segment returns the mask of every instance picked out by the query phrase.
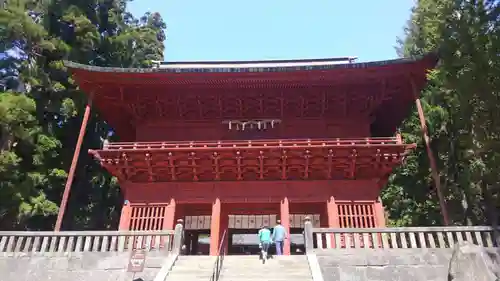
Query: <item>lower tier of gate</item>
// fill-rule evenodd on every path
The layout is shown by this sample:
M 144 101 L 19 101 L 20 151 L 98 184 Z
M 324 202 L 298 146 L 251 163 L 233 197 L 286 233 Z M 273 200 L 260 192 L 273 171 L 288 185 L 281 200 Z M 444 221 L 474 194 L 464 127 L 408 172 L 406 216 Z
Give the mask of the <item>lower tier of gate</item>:
M 302 182 L 262 182 L 179 183 L 167 186 L 155 183 L 148 185 L 130 185 L 125 187 L 125 201 L 120 222 L 120 230 L 152 230 L 173 229 L 176 221 L 182 219 L 186 230 L 185 243 L 190 254 L 204 254 L 217 255 L 224 231 L 226 231 L 227 252 L 231 254 L 253 253 L 257 244 L 256 240 L 258 229 L 264 226 L 273 228 L 279 220 L 291 235 L 284 243 L 284 254 L 300 253 L 302 248 L 300 234 L 304 226 L 304 218 L 309 215 L 315 227 L 351 227 L 368 228 L 385 226 L 384 210 L 378 195 L 379 186 L 376 181 L 306 181 Z

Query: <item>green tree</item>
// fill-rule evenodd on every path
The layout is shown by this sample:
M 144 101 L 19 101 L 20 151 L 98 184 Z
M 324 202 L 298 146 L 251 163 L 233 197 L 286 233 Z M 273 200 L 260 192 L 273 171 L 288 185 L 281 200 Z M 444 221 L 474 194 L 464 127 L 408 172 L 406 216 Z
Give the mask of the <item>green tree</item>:
M 499 128 L 497 124 L 499 86 L 498 82 L 499 68 L 499 34 L 498 17 L 500 6 L 494 1 L 419 0 L 405 29 L 405 37 L 400 42 L 399 53 L 404 56 L 416 56 L 434 51 L 439 53 L 441 60 L 436 70 L 429 73 L 429 85 L 422 95 L 422 101 L 432 142 L 432 147 L 438 161 L 440 176 L 451 220 L 456 224 L 495 224 L 498 217 L 495 211 L 498 206 L 498 164 L 497 149 Z M 442 224 L 435 194 L 432 188 L 428 159 L 423 150 L 416 111 L 405 121 L 401 129 L 408 140 L 417 142 L 419 146 L 415 154 L 410 156 L 405 167 L 400 168 L 393 178 L 382 196 L 387 203 L 393 224 L 405 225 Z
M 29 155 L 13 149 L 7 150 L 5 173 L 15 178 L 10 181 L 9 189 L 2 189 L 1 201 L 9 202 L 10 209 L 27 210 L 35 206 L 46 206 L 43 212 L 12 211 L 0 219 L 12 228 L 22 225 L 27 228 L 52 229 L 55 221 L 55 214 L 62 195 L 64 184 L 71 161 L 87 97 L 78 89 L 64 65 L 62 60 L 70 60 L 89 65 L 130 67 L 150 67 L 153 60 L 162 60 L 165 24 L 158 13 L 147 14 L 138 20 L 126 11 L 126 0 L 87 1 L 69 0 L 35 1 L 7 0 L 6 9 L 0 11 L 0 39 L 3 51 L 17 46 L 24 55 L 13 65 L 19 74 L 19 81 L 27 88 L 24 94 L 15 94 L 16 97 L 26 99 L 25 104 L 32 105 L 23 111 L 33 119 L 28 130 L 32 136 L 33 153 Z M 93 111 L 88 126 L 63 226 L 67 229 L 101 229 L 116 226 L 121 204 L 120 191 L 115 179 L 108 174 L 86 153 L 89 148 L 98 148 L 111 129 L 99 116 L 99 112 Z M 42 174 L 33 185 L 31 193 L 39 189 L 38 201 L 19 195 L 21 179 L 28 178 L 32 169 Z M 6 93 L 5 112 L 9 112 L 15 104 L 6 100 L 14 93 Z M 21 164 L 35 161 L 39 170 Z M 32 221 L 39 213 L 45 220 Z M 27 218 L 22 222 L 18 219 L 22 213 Z M 7 131 L 12 131 L 5 120 Z

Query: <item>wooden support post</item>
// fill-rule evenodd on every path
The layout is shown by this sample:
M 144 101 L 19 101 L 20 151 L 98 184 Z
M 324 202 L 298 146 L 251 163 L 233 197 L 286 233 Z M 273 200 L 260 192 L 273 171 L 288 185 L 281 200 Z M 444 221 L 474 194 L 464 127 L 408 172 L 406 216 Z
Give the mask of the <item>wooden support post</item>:
M 375 227 L 378 228 L 385 228 L 386 226 L 385 214 L 385 210 L 380 197 L 379 196 L 377 200 L 374 204 L 375 220 Z
M 130 230 L 130 225 L 131 213 L 132 209 L 131 208 L 130 203 L 128 200 L 124 200 L 121 213 L 119 225 L 119 230 L 123 231 L 127 231 Z
M 221 206 L 221 213 L 219 234 L 221 237 L 219 239 L 220 243 L 224 243 L 224 247 L 223 250 L 227 253 L 229 249 L 229 242 L 228 244 L 229 238 L 228 240 L 229 235 L 228 231 L 229 221 L 229 216 L 226 209 L 228 209 L 223 207 L 225 206 Z M 223 235 L 226 230 L 226 234 L 224 238 L 222 236 Z
M 290 220 L 289 205 L 289 201 L 287 197 L 286 197 L 281 201 L 280 208 L 280 218 L 282 226 L 285 228 L 288 239 L 285 239 L 283 247 L 283 254 L 286 255 L 290 255 Z
M 444 225 L 447 226 L 449 225 L 449 218 L 445 200 L 441 189 L 440 178 L 435 157 L 431 148 L 430 143 L 430 139 L 428 135 L 428 131 L 425 117 L 421 102 L 419 98 L 419 94 L 414 83 L 413 79 L 411 79 L 412 88 L 415 99 L 418 114 L 420 121 L 422 135 L 426 146 L 426 151 L 430 162 L 431 172 L 434 182 L 440 206 L 443 217 Z
M 338 214 L 337 205 L 333 196 L 331 196 L 327 202 L 327 210 L 328 224 L 328 228 L 338 228 L 340 227 L 339 222 L 339 218 Z
M 88 101 L 85 110 L 76 146 L 74 152 L 73 157 L 65 187 L 60 206 L 55 226 L 54 231 L 60 231 L 66 207 L 75 173 L 78 161 L 79 156 L 87 126 L 90 115 L 91 106 L 92 104 L 93 94 L 89 94 Z
M 173 229 L 174 227 L 176 212 L 176 202 L 174 198 L 171 198 L 170 201 L 169 205 L 166 208 L 165 215 L 164 219 L 163 230 L 169 229 Z
M 221 233 L 220 232 L 221 207 L 221 203 L 219 198 L 216 198 L 215 201 L 212 206 L 211 222 L 210 235 L 210 255 L 213 256 L 217 256 L 218 254 L 219 242 Z
M 337 205 L 333 196 L 330 196 L 329 200 L 326 203 L 326 208 L 328 223 L 328 228 L 339 228 L 340 226 L 339 220 L 338 209 Z M 336 244 L 335 242 L 335 238 L 333 234 L 327 234 L 328 237 L 325 239 L 330 239 L 330 242 L 333 248 L 334 248 Z

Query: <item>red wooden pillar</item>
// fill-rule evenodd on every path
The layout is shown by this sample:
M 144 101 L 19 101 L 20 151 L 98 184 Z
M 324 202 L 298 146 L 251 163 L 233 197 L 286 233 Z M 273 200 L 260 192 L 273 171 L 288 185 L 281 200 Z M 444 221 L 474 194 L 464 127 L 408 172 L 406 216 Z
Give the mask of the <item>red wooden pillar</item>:
M 327 207 L 328 227 L 330 228 L 336 228 L 340 227 L 337 205 L 333 196 L 329 196 L 331 197 L 327 200 Z
M 330 196 L 326 203 L 327 216 L 328 222 L 328 228 L 339 228 L 340 226 L 339 220 L 338 209 L 337 205 L 333 196 Z M 330 242 L 333 248 L 334 248 L 336 244 L 334 235 L 330 234 L 328 235 L 331 236 L 326 239 L 330 239 Z
M 284 244 L 283 254 L 286 255 L 290 255 L 290 218 L 289 205 L 289 201 L 287 197 L 286 197 L 281 201 L 280 208 L 280 218 L 282 226 L 285 228 L 288 238 L 289 239 L 285 239 Z
M 375 203 L 374 205 L 375 221 L 375 227 L 379 228 L 383 228 L 386 227 L 385 212 L 385 210 L 380 197 L 379 197 Z
M 123 231 L 127 231 L 130 230 L 130 225 L 131 213 L 132 211 L 130 202 L 128 200 L 124 200 L 124 204 L 123 204 L 120 218 L 119 227 L 118 229 Z
M 79 134 L 73 156 L 72 161 L 68 175 L 60 205 L 58 214 L 54 229 L 54 231 L 60 231 L 66 207 L 70 192 L 71 187 L 74 177 L 83 140 L 90 115 L 91 106 L 92 104 L 93 94 L 89 94 L 88 101 L 85 110 Z
M 219 198 L 216 198 L 212 206 L 211 222 L 210 235 L 210 255 L 212 256 L 216 256 L 218 255 L 218 251 L 220 238 L 221 232 L 220 234 L 221 210 L 221 203 Z
M 172 229 L 176 228 L 175 227 L 176 221 L 176 203 L 174 198 L 171 198 L 169 203 L 166 208 L 164 219 L 163 230 Z
M 221 206 L 221 215 L 220 222 L 219 235 L 221 236 L 226 232 L 224 237 L 220 237 L 219 241 L 221 242 L 219 243 L 225 243 L 224 250 L 225 248 L 226 254 L 228 250 L 228 246 L 229 246 L 227 242 L 229 241 L 228 238 L 229 232 L 228 234 L 229 218 L 228 213 L 226 209 L 228 209 L 223 207 L 225 206 Z

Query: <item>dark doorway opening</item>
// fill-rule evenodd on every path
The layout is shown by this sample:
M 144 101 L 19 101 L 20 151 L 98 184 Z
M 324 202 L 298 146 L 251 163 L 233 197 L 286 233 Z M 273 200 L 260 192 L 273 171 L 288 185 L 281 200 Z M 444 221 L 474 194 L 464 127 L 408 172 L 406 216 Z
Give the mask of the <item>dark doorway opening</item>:
M 184 243 L 186 247 L 185 252 L 186 255 L 208 255 L 210 250 L 210 230 L 186 230 L 184 238 L 185 238 Z
M 259 229 L 228 229 L 228 254 L 233 255 L 256 255 L 260 254 L 259 242 L 258 233 Z M 289 237 L 290 241 L 290 255 L 301 255 L 305 254 L 305 248 L 302 228 L 291 228 Z M 269 250 L 269 254 L 272 256 L 276 254 L 275 244 L 273 243 Z
M 233 255 L 256 255 L 260 254 L 259 242 L 258 233 L 259 229 L 228 229 L 228 254 Z M 269 252 L 273 256 L 275 252 L 275 249 L 271 248 Z
M 305 246 L 303 233 L 304 229 L 302 228 L 290 228 L 290 233 L 289 238 L 291 243 L 290 248 L 290 254 L 293 255 L 301 255 L 305 254 Z

